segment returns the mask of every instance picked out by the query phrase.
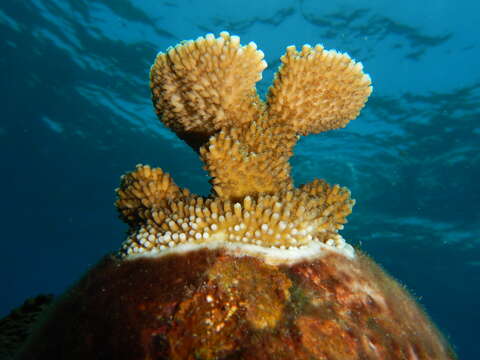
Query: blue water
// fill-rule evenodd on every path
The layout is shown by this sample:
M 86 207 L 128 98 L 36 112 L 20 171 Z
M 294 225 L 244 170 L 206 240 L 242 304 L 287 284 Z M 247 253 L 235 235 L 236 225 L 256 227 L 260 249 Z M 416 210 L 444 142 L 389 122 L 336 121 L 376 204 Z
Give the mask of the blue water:
M 142 162 L 158 166 L 173 174 L 178 184 L 205 195 L 208 191 L 207 178 L 196 155 L 157 121 L 150 102 L 148 70 L 157 52 L 181 40 L 226 30 L 241 37 L 243 44 L 254 40 L 266 55 L 269 66 L 258 89 L 264 94 L 286 45 L 319 44 L 348 53 L 363 64 L 373 80 L 374 92 L 361 115 L 345 129 L 304 137 L 296 147 L 292 165 L 297 185 L 317 177 L 349 187 L 357 203 L 342 236 L 362 247 L 412 291 L 454 345 L 461 359 L 480 359 L 477 328 L 480 321 L 480 190 L 480 97 L 479 42 L 480 3 L 476 1 L 408 0 L 399 2 L 363 0 L 320 1 L 314 0 L 213 1 L 103 0 L 2 0 L 0 7 L 0 173 L 1 203 L 0 317 L 35 293 L 60 293 L 104 254 L 119 248 L 127 228 L 118 220 L 113 204 L 120 175 Z

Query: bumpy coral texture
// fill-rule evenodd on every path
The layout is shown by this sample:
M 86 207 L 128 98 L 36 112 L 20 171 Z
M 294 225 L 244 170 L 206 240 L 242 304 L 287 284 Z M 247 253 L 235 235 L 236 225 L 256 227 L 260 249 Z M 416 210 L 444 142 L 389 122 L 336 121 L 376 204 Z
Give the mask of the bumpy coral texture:
M 151 88 L 155 109 L 162 122 L 199 152 L 211 177 L 212 191 L 209 197 L 203 198 L 178 187 L 169 176 L 161 170 L 139 165 L 135 171 L 124 176 L 118 192 L 117 206 L 123 219 L 131 226 L 130 234 L 120 253 L 127 255 L 163 250 L 183 244 L 204 243 L 219 241 L 282 248 L 299 247 L 316 241 L 340 247 L 344 244 L 336 231 L 342 228 L 354 203 L 347 188 L 329 185 L 319 179 L 295 189 L 290 173 L 289 159 L 299 135 L 305 135 L 342 127 L 357 116 L 372 91 L 370 78 L 362 72 L 362 67 L 345 54 L 325 50 L 319 45 L 312 47 L 305 45 L 300 52 L 289 46 L 267 96 L 267 103 L 260 100 L 254 84 L 261 79 L 261 72 L 266 66 L 263 55 L 253 42 L 243 47 L 237 37 L 224 32 L 217 38 L 210 34 L 193 41 L 184 42 L 158 55 L 151 71 Z

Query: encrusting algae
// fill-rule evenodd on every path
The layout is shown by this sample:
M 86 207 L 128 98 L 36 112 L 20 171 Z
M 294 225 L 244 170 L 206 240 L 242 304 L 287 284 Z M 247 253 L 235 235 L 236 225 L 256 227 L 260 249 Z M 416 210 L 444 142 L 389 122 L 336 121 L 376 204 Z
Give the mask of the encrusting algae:
M 289 157 L 299 136 L 343 127 L 358 115 L 371 92 L 371 80 L 349 56 L 318 46 L 288 47 L 264 103 L 254 88 L 267 64 L 254 43 L 242 46 L 238 37 L 222 32 L 217 39 L 211 33 L 194 41 L 186 41 L 158 55 L 151 71 L 151 87 L 155 109 L 162 122 L 198 152 L 211 177 L 212 191 L 209 197 L 199 196 L 177 186 L 171 177 L 160 169 L 142 165 L 122 177 L 116 204 L 122 218 L 130 227 L 128 237 L 117 254 L 108 255 L 64 295 L 40 315 L 28 338 L 19 344 L 16 359 L 318 359 L 324 360 L 373 359 L 455 359 L 454 354 L 442 336 L 407 292 L 358 249 L 353 248 L 339 234 L 354 204 L 348 189 L 319 180 L 295 188 L 290 173 Z

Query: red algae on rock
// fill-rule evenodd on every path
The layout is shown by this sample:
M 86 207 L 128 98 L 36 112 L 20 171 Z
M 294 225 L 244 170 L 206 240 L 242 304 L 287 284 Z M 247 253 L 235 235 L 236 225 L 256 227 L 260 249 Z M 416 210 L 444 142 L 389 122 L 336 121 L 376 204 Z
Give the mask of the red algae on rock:
M 109 257 L 93 269 L 69 292 L 63 297 L 45 318 L 46 322 L 28 343 L 28 353 L 44 358 L 181 359 L 438 359 L 452 359 L 453 355 L 439 333 L 402 287 L 397 284 L 369 259 L 358 251 L 354 260 L 327 250 L 320 257 L 293 265 L 267 265 L 255 257 L 246 256 L 240 257 L 227 255 L 223 250 L 199 250 L 180 254 L 173 254 L 158 258 L 141 258 L 125 261 Z M 26 352 L 20 359 L 29 359 Z
M 117 254 L 107 256 L 52 305 L 40 314 L 34 327 L 16 355 L 16 359 L 263 359 L 348 360 L 389 359 L 434 360 L 455 359 L 455 355 L 445 340 L 407 291 L 364 254 L 347 243 L 339 234 L 354 204 L 347 189 L 318 180 L 296 188 L 290 176 L 289 159 L 298 136 L 343 127 L 358 115 L 372 90 L 370 79 L 348 55 L 305 45 L 299 52 L 293 47 L 288 48 L 265 103 L 257 95 L 255 85 L 266 65 L 254 43 L 242 47 L 237 37 L 224 32 L 217 38 L 210 34 L 193 41 L 184 42 L 158 55 L 151 71 L 151 86 L 155 109 L 163 122 L 200 154 L 212 178 L 212 191 L 209 197 L 199 196 L 177 186 L 168 174 L 145 165 L 122 177 L 116 204 L 122 218 L 130 227 L 127 239 Z
M 312 263 L 295 265 L 289 270 L 295 275 L 313 306 L 312 315 L 300 317 L 297 321 L 297 325 L 301 330 L 303 344 L 312 351 L 319 352 L 327 359 L 411 359 L 444 359 L 453 358 L 451 351 L 426 316 L 402 287 L 386 274 L 366 256 L 357 251 L 356 259 L 347 261 L 341 256 L 333 254 Z

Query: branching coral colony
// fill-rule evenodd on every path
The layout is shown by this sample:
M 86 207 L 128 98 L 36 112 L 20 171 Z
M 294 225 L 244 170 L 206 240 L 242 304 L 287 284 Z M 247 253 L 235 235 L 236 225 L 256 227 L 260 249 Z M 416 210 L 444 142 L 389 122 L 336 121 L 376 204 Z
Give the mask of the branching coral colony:
M 350 59 L 347 55 L 325 50 L 319 45 L 315 47 L 304 46 L 299 53 L 292 45 L 282 59 L 282 65 L 269 92 L 266 105 L 260 100 L 254 84 L 261 79 L 261 72 L 266 66 L 263 56 L 254 43 L 241 47 L 238 37 L 223 33 L 216 39 L 211 35 L 181 44 L 158 56 L 151 72 L 151 85 L 154 104 L 158 114 L 165 124 L 198 150 L 212 178 L 212 196 L 205 199 L 178 188 L 167 174 L 147 166 L 139 166 L 136 171 L 123 178 L 117 205 L 124 220 L 132 226 L 132 233 L 122 250 L 125 255 L 160 252 L 170 248 L 176 251 L 195 248 L 194 244 L 224 247 L 241 251 L 269 253 L 271 249 L 295 249 L 290 252 L 275 252 L 274 257 L 289 258 L 315 251 L 326 245 L 352 256 L 354 250 L 337 234 L 354 204 L 348 190 L 319 180 L 295 189 L 290 174 L 289 159 L 298 134 L 316 133 L 344 126 L 357 115 L 371 92 L 370 78 L 362 73 L 362 66 Z
M 158 55 L 151 71 L 151 87 L 155 109 L 162 122 L 199 153 L 212 179 L 211 196 L 204 198 L 179 187 L 160 169 L 138 164 L 136 170 L 122 177 L 116 204 L 122 218 L 130 227 L 129 235 L 118 254 L 107 256 L 52 306 L 41 314 L 35 328 L 18 355 L 19 359 L 394 359 L 455 359 L 454 354 L 440 334 L 406 291 L 359 250 L 353 248 L 338 234 L 354 204 L 347 189 L 318 180 L 296 188 L 291 180 L 289 162 L 297 137 L 343 127 L 358 115 L 371 92 L 371 80 L 349 56 L 319 46 L 288 47 L 265 102 L 259 98 L 255 86 L 266 66 L 262 53 L 253 42 L 243 47 L 237 37 L 224 32 L 217 38 L 210 34 L 193 41 L 186 41 Z

